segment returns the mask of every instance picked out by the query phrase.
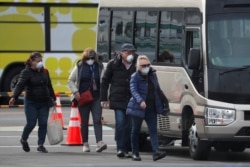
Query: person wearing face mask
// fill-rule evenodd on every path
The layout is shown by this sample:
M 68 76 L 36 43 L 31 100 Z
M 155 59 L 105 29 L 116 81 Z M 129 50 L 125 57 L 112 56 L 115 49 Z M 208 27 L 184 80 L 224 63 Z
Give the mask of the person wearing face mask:
M 157 132 L 157 113 L 162 113 L 163 109 L 161 102 L 160 97 L 157 90 L 160 89 L 155 70 L 150 66 L 150 62 L 147 56 L 143 55 L 139 55 L 137 61 L 137 71 L 131 76 L 130 85 L 130 89 L 132 96 L 129 101 L 126 113 L 131 116 L 132 123 L 131 140 L 132 151 L 133 155 L 132 156 L 132 160 L 137 161 L 141 161 L 139 153 L 138 144 L 139 134 L 143 120 L 147 123 L 150 139 L 151 144 L 153 152 L 153 160 L 155 161 L 160 159 L 166 156 L 166 152 L 159 151 L 159 148 Z
M 102 125 L 101 121 L 102 117 L 102 109 L 100 101 L 100 81 L 101 75 L 103 68 L 103 64 L 98 61 L 98 57 L 95 51 L 90 48 L 86 48 L 83 52 L 81 60 L 77 62 L 68 79 L 68 84 L 71 91 L 73 95 L 72 99 L 76 105 L 80 98 L 80 94 L 89 89 L 95 99 L 90 103 L 82 106 L 78 105 L 79 110 L 81 119 L 81 131 L 83 143 L 83 152 L 90 152 L 90 147 L 88 141 L 88 126 L 89 114 L 92 114 L 94 129 L 96 140 L 97 145 L 96 152 L 101 152 L 106 149 L 107 149 L 107 145 L 102 141 Z
M 26 67 L 22 70 L 20 74 L 16 85 L 14 89 L 13 94 L 9 101 L 9 105 L 13 105 L 18 98 L 21 93 L 25 90 L 24 104 L 24 108 L 26 119 L 26 124 L 23 131 L 20 141 L 22 145 L 23 151 L 28 152 L 31 150 L 27 141 L 30 134 L 36 125 L 38 120 L 38 139 L 37 143 L 38 145 L 37 152 L 47 153 L 48 152 L 44 145 L 45 140 L 47 131 L 47 124 L 49 113 L 49 102 L 51 99 L 56 100 L 56 96 L 55 96 L 48 70 L 43 67 L 42 59 L 42 55 L 38 52 L 33 52 L 25 63 Z
M 130 78 L 132 74 L 136 71 L 135 65 L 136 61 L 135 53 L 136 49 L 131 43 L 126 43 L 121 46 L 121 50 L 120 54 L 119 54 L 109 61 L 105 70 L 103 76 L 101 80 L 101 103 L 103 107 L 107 107 L 114 110 L 115 116 L 115 137 L 117 153 L 117 158 L 132 158 L 128 153 L 131 149 L 130 140 L 131 123 L 130 118 L 126 113 L 127 105 L 129 100 L 131 96 L 129 85 Z

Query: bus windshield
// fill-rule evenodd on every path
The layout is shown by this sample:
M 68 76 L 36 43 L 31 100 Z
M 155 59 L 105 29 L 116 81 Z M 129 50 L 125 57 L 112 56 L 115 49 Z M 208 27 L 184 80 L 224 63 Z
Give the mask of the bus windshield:
M 232 68 L 236 68 L 246 66 L 250 64 L 250 54 L 249 50 L 250 46 L 250 13 L 232 13 L 230 14 L 222 14 L 212 15 L 208 17 L 207 22 L 207 37 L 208 41 L 207 48 L 209 64 L 211 66 L 227 67 Z

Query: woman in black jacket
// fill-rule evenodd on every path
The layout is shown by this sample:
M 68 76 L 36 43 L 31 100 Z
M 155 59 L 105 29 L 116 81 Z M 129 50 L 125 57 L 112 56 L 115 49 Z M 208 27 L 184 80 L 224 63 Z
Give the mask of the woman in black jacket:
M 25 69 L 21 71 L 19 78 L 14 90 L 13 95 L 9 101 L 9 105 L 13 105 L 18 98 L 24 89 L 25 90 L 24 107 L 25 114 L 27 123 L 24 128 L 20 141 L 25 152 L 29 152 L 30 148 L 27 141 L 30 134 L 36 125 L 37 120 L 38 122 L 38 146 L 37 151 L 39 152 L 48 153 L 47 149 L 43 145 L 45 141 L 47 130 L 47 124 L 49 113 L 49 109 L 53 103 L 56 99 L 49 75 L 48 70 L 43 67 L 42 59 L 42 55 L 37 52 L 33 52 L 25 63 L 26 65 Z

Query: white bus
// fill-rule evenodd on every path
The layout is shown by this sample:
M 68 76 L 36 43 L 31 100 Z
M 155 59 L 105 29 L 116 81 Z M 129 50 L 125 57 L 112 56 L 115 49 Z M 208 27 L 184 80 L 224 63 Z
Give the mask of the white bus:
M 161 87 L 169 100 L 171 112 L 168 116 L 158 116 L 158 129 L 159 137 L 169 142 L 174 140 L 181 139 L 181 146 L 189 146 L 190 156 L 196 160 L 202 160 L 207 159 L 212 147 L 217 151 L 225 151 L 242 152 L 250 146 L 250 36 L 250 0 L 175 0 L 171 1 L 167 0 L 142 0 L 138 1 L 132 0 L 100 0 L 99 5 L 97 43 L 97 50 L 103 61 L 106 62 L 112 58 L 119 50 L 121 45 L 126 42 L 133 43 L 137 49 L 137 54 L 146 54 L 150 59 L 154 68 L 157 70 L 157 74 Z

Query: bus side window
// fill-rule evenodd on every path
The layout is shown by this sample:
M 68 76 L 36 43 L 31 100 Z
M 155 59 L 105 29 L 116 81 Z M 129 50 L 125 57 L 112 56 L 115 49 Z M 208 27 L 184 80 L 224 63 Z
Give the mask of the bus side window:
M 182 41 L 184 40 L 184 26 L 183 15 L 184 15 L 183 11 L 172 11 L 168 9 L 166 9 L 161 12 L 161 17 L 159 25 L 159 46 L 158 61 L 161 62 L 165 62 L 162 64 L 181 65 L 181 59 L 183 52 L 183 45 Z

